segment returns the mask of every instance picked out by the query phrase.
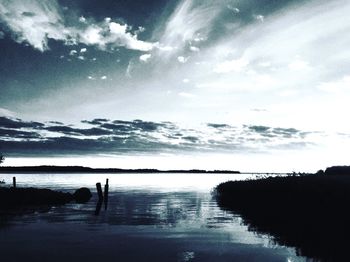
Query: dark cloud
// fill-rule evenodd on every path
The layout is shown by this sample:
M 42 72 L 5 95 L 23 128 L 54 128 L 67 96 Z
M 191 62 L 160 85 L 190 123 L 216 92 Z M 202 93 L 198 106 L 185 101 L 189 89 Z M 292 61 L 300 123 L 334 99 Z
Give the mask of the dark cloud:
M 132 122 L 132 126 L 140 130 L 145 131 L 155 131 L 160 127 L 165 127 L 165 124 L 152 122 L 145 122 L 141 120 L 136 120 Z
M 91 120 L 92 121 L 86 120 L 80 121 L 83 123 L 94 125 L 101 125 L 102 123 L 109 122 L 109 120 L 107 119 L 102 118 L 98 118 Z
M 136 137 L 130 137 L 125 139 L 121 139 L 116 137 L 109 138 L 89 139 L 84 139 L 69 137 L 58 137 L 54 138 L 50 138 L 34 141 L 29 140 L 17 141 L 12 141 L 0 140 L 0 150 L 7 154 L 14 155 L 51 155 L 88 154 L 113 153 L 145 153 L 156 152 L 167 149 L 171 149 L 176 150 L 178 146 L 174 146 L 162 143 L 154 142 L 140 139 Z
M 280 137 L 289 138 L 295 137 L 304 138 L 308 135 L 312 133 L 313 132 L 301 132 L 301 131 L 294 128 L 275 128 L 264 126 L 248 126 L 249 130 L 257 133 L 264 137 L 276 138 Z
M 124 124 L 118 124 L 108 123 L 104 123 L 106 124 L 102 124 L 101 127 L 108 129 L 113 131 L 114 134 L 119 134 L 121 135 L 129 133 L 134 131 L 134 128 L 133 130 L 132 126 Z
M 270 128 L 265 126 L 249 126 L 249 129 L 258 133 L 263 133 L 267 132 Z
M 104 123 L 99 126 L 106 129 L 113 130 L 116 134 L 120 133 L 121 134 L 124 132 L 134 132 L 138 131 L 143 132 L 153 132 L 159 130 L 159 128 L 163 127 L 168 128 L 168 124 L 164 123 L 149 122 L 140 120 L 128 121 L 127 121 L 116 120 L 111 123 Z
M 14 139 L 18 138 L 27 139 L 39 138 L 41 137 L 40 134 L 39 134 L 35 132 L 23 131 L 11 129 L 6 129 L 0 128 L 0 137 L 4 137 Z
M 108 135 L 112 134 L 112 132 L 108 130 L 100 128 L 94 128 L 84 129 L 74 128 L 67 126 L 49 126 L 51 127 L 46 127 L 45 129 L 52 132 L 56 132 L 68 135 L 85 136 L 97 136 Z
M 157 130 L 161 127 L 165 127 L 168 125 L 165 123 L 160 123 L 145 121 L 139 120 L 129 121 L 117 120 L 111 121 L 107 119 L 95 119 L 91 121 L 89 121 L 85 120 L 81 122 L 101 127 L 107 129 L 112 130 L 118 133 L 120 132 L 141 131 L 148 132 L 152 132 Z
M 68 155 L 101 154 L 105 153 L 120 154 L 140 153 L 144 154 L 157 152 L 208 151 L 258 151 L 259 147 L 284 149 L 289 148 L 298 148 L 309 145 L 307 138 L 311 132 L 302 132 L 293 128 L 275 128 L 264 126 L 245 126 L 241 128 L 223 124 L 215 124 L 211 123 L 204 125 L 202 129 L 185 129 L 170 122 L 154 122 L 139 120 L 130 121 L 118 120 L 111 120 L 100 118 L 82 121 L 82 123 L 93 125 L 89 128 L 81 128 L 54 121 L 44 123 L 23 121 L 24 120 L 4 117 L 0 117 L 0 151 L 8 155 L 26 156 L 31 155 Z
M 12 141 L 8 141 L 0 140 L 1 150 L 7 154 L 16 155 L 56 155 L 69 154 L 92 153 L 97 151 L 101 148 L 101 144 L 98 140 L 88 139 L 79 139 L 68 137 L 58 137 L 56 138 L 51 138 L 40 140 L 32 141 L 34 140 Z
M 292 128 L 275 128 L 271 131 L 276 134 L 281 135 L 288 137 L 290 137 L 294 135 L 298 135 L 300 132 L 299 130 Z
M 183 139 L 193 143 L 196 143 L 200 141 L 201 140 L 197 137 L 191 136 L 186 136 L 184 137 L 183 138 Z
M 208 123 L 207 125 L 210 127 L 219 129 L 222 128 L 229 128 L 230 126 L 226 124 L 220 124 Z
M 48 123 L 50 124 L 63 125 L 63 123 L 58 121 L 49 121 Z
M 15 128 L 13 129 L 20 128 L 40 128 L 44 126 L 44 124 L 36 122 L 26 122 L 19 119 L 15 119 L 4 117 L 0 117 L 0 127 L 9 128 Z

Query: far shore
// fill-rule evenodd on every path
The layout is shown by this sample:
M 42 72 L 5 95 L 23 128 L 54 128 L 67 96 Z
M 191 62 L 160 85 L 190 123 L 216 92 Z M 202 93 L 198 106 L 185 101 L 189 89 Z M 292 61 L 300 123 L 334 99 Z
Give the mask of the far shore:
M 11 167 L 7 166 L 0 167 L 0 173 L 217 173 L 236 174 L 240 174 L 240 171 L 226 170 L 203 170 L 199 169 L 183 170 L 170 170 L 148 169 L 132 169 L 110 168 L 94 168 L 79 166 L 49 166 L 12 166 Z

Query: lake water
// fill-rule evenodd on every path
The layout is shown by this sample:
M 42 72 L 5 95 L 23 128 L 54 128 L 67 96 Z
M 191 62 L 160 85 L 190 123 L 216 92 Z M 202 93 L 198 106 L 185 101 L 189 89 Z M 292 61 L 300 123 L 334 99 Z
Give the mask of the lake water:
M 221 210 L 212 196 L 211 192 L 216 185 L 224 181 L 252 178 L 252 175 L 234 174 L 178 174 L 16 174 L 18 186 L 45 187 L 58 190 L 71 192 L 80 187 L 89 187 L 93 192 L 93 198 L 86 204 L 72 204 L 40 210 L 19 216 L 0 216 L 0 256 L 2 261 L 283 261 L 287 262 L 307 260 L 305 258 L 296 256 L 295 250 L 275 244 L 268 236 L 251 232 L 242 222 L 240 216 Z M 97 199 L 95 187 L 96 182 L 104 183 L 106 178 L 109 178 L 110 189 L 108 209 L 102 208 L 99 215 L 95 215 Z M 0 178 L 11 183 L 13 174 L 0 174 Z

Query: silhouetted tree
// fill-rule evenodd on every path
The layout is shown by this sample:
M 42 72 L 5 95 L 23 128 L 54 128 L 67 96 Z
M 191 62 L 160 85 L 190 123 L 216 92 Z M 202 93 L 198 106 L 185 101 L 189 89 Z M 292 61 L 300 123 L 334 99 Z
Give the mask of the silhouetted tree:
M 0 156 L 0 164 L 4 162 L 5 158 L 1 153 Z

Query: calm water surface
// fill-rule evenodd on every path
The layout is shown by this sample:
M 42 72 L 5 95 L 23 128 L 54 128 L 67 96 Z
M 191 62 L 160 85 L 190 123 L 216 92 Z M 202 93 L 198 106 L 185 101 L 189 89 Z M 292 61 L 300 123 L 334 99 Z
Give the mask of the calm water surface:
M 0 255 L 3 261 L 147 261 L 305 261 L 305 258 L 296 256 L 294 249 L 277 245 L 267 236 L 248 231 L 239 216 L 222 210 L 218 207 L 211 194 L 212 189 L 222 181 L 252 178 L 248 175 L 234 174 L 16 174 L 18 186 L 26 186 L 45 187 L 58 190 L 72 192 L 79 187 L 86 186 L 94 192 L 96 182 L 104 183 L 107 177 L 110 182 L 110 191 L 108 209 L 103 208 L 98 216 L 95 215 L 96 203 L 96 193 L 88 204 L 71 204 L 45 209 L 19 216 L 1 217 L 0 230 Z M 0 178 L 10 182 L 13 174 L 2 174 Z

